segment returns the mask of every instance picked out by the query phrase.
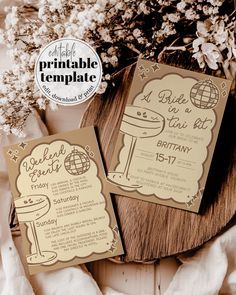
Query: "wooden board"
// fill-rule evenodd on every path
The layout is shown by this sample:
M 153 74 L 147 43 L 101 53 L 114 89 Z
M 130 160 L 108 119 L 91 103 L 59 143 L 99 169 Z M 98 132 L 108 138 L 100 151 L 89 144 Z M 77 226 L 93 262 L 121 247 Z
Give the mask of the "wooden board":
M 173 258 L 167 258 L 165 259 L 161 259 L 158 263 L 152 264 L 141 264 L 133 263 L 121 264 L 117 264 L 113 263 L 108 260 L 103 260 L 94 262 L 87 264 L 87 267 L 92 274 L 102 291 L 105 290 L 105 286 L 108 286 L 119 292 L 129 295 L 160 295 L 164 293 L 168 287 L 174 276 L 180 264 Z
M 197 247 L 201 245 L 223 230 L 234 215 L 236 211 L 236 138 L 233 132 L 236 125 L 236 101 L 230 96 L 226 109 L 212 164 L 210 171 L 202 204 L 199 214 L 192 213 L 151 203 L 120 196 L 113 196 L 115 206 L 119 220 L 126 253 L 122 260 L 126 261 L 138 261 L 140 262 L 149 261 L 183 252 Z M 129 66 L 116 76 L 116 86 L 109 88 L 108 92 L 102 96 L 96 96 L 89 105 L 84 115 L 81 126 L 95 125 L 103 154 L 106 167 L 109 167 L 110 162 L 119 128 L 120 123 L 132 78 L 134 66 Z

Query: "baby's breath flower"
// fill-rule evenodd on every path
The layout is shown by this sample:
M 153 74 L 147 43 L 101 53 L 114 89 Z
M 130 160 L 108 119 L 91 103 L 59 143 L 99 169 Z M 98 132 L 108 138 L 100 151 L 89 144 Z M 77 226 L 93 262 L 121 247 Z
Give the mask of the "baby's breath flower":
M 177 13 L 170 13 L 172 14 L 167 14 L 167 17 L 170 22 L 177 23 L 179 21 L 180 17 L 181 16 Z
M 6 122 L 6 118 L 2 115 L 0 115 L 0 123 L 1 125 L 5 123 Z
M 53 111 L 59 110 L 58 109 L 58 108 L 57 104 L 51 101 L 50 100 L 49 105 L 50 109 Z
M 182 11 L 180 12 L 184 12 L 185 11 L 186 3 L 184 0 L 181 0 L 181 1 L 177 3 L 177 10 Z
M 57 34 L 59 38 L 63 37 L 65 32 L 65 29 L 63 25 L 61 24 L 57 24 L 54 28 L 55 33 Z
M 106 79 L 104 80 L 110 80 L 111 79 L 111 75 L 110 74 L 106 74 L 104 78 Z
M 109 84 L 105 81 L 102 81 L 100 84 L 100 85 L 97 91 L 98 94 L 103 94 L 105 92 L 108 85 Z
M 139 11 L 145 13 L 143 14 L 148 15 L 150 13 L 150 9 L 146 4 L 144 1 L 140 3 L 139 6 Z
M 41 97 L 37 99 L 37 103 L 40 109 L 45 109 L 46 107 L 45 100 Z
M 191 9 L 186 10 L 185 15 L 186 19 L 189 20 L 194 20 L 198 18 L 199 18 L 199 17 L 196 12 L 193 8 L 189 8 Z
M 72 37 L 81 39 L 92 45 L 99 53 L 103 66 L 104 77 L 97 93 L 103 93 L 112 81 L 111 77 L 112 73 L 128 63 L 135 57 L 145 57 L 156 61 L 165 50 L 179 50 L 188 51 L 197 61 L 201 69 L 209 68 L 235 80 L 236 67 L 235 24 L 235 19 L 229 8 L 233 11 L 233 0 L 153 0 L 149 1 L 119 0 L 76 1 L 72 0 L 38 0 L 36 4 L 38 11 L 30 15 L 24 5 L 6 8 L 5 29 L 0 31 L 0 42 L 5 43 L 8 49 L 8 54 L 14 63 L 12 69 L 3 73 L 0 77 L 0 129 L 22 136 L 22 129 L 27 118 L 35 107 L 45 109 L 47 104 L 54 110 L 57 106 L 53 103 L 48 101 L 39 91 L 34 81 L 34 64 L 42 47 L 52 41 L 62 37 Z M 227 5 L 227 12 L 223 12 Z
M 141 30 L 137 28 L 133 30 L 133 36 L 136 38 L 140 37 L 142 34 Z

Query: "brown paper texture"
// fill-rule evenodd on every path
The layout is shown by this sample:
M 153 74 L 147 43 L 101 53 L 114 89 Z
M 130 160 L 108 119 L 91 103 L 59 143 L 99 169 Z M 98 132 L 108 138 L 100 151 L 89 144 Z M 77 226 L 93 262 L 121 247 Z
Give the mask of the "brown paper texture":
M 231 81 L 218 78 L 140 59 L 137 64 L 126 107 L 124 112 L 116 145 L 108 175 L 109 189 L 115 193 L 156 203 L 192 211 L 198 212 L 203 194 L 222 118 L 230 88 Z
M 43 271 L 53 270 L 59 268 L 123 254 L 122 246 L 117 225 L 109 194 L 105 186 L 105 175 L 95 133 L 93 127 L 89 127 L 73 131 L 46 137 L 6 147 L 5 152 L 12 192 L 14 197 L 17 215 L 20 223 L 27 263 L 31 274 Z

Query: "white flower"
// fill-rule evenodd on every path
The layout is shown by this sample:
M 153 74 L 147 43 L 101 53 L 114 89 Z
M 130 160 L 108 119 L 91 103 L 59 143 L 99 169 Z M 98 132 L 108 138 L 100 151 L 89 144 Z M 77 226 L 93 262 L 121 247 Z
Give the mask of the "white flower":
M 112 6 L 116 4 L 117 2 L 117 0 L 109 0 L 109 2 Z M 99 3 L 99 1 L 102 2 L 105 0 L 98 0 Z
M 0 44 L 4 43 L 4 33 L 3 29 L 0 29 Z
M 104 78 L 106 79 L 104 80 L 110 80 L 111 79 L 111 75 L 110 74 L 106 74 Z
M 96 15 L 96 19 L 98 22 L 99 23 L 103 23 L 103 22 L 105 18 L 105 17 L 104 13 L 100 13 Z
M 110 62 L 114 68 L 115 67 L 116 67 L 118 63 L 118 59 L 117 56 L 113 56 L 110 58 Z
M 38 4 L 38 16 L 34 13 L 29 14 L 26 8 L 19 3 L 19 7 L 8 8 L 7 12 L 5 28 L 4 32 L 0 30 L 0 41 L 4 41 L 13 60 L 12 70 L 5 72 L 0 81 L 0 127 L 8 132 L 13 132 L 19 136 L 25 121 L 29 113 L 36 105 L 40 108 L 44 108 L 48 102 L 44 96 L 40 95 L 33 79 L 35 61 L 42 47 L 59 37 L 73 37 L 81 39 L 90 44 L 100 53 L 104 68 L 104 76 L 98 92 L 103 93 L 107 86 L 107 81 L 111 79 L 113 68 L 123 65 L 122 54 L 134 55 L 157 58 L 158 52 L 162 52 L 164 47 L 168 46 L 173 41 L 178 39 L 178 43 L 183 42 L 183 46 L 173 46 L 172 48 L 183 48 L 193 53 L 193 57 L 196 58 L 201 68 L 208 67 L 214 70 L 218 69 L 222 76 L 223 72 L 228 78 L 229 74 L 235 78 L 236 50 L 234 30 L 235 24 L 235 18 L 229 10 L 226 16 L 220 6 L 228 0 L 156 0 L 148 1 L 142 0 L 138 1 L 132 0 L 103 0 L 85 1 L 63 0 L 40 0 Z M 184 28 L 189 25 L 195 29 L 196 39 Z M 51 108 L 57 108 L 55 104 L 49 102 Z M 184 31 L 175 33 L 177 28 Z M 147 17 L 151 12 L 152 20 Z M 192 43 L 192 48 L 188 46 Z
M 59 22 L 60 19 L 58 15 L 53 15 L 52 18 L 52 22 L 55 23 Z
M 123 4 L 121 1 L 115 5 L 115 8 L 118 10 L 125 10 L 126 6 L 124 2 Z
M 94 8 L 93 6 L 94 10 L 98 11 L 102 9 L 102 6 L 100 4 L 96 3 L 95 2 Z
M 138 43 L 142 44 L 146 44 L 146 40 L 147 42 L 146 38 L 142 37 L 138 37 L 140 38 L 137 38 Z
M 98 13 L 99 12 L 95 10 L 94 7 L 90 7 L 92 8 L 85 9 L 83 13 L 84 13 L 85 19 L 91 20 L 92 19 L 96 18 L 96 16 Z
M 34 66 L 36 60 L 38 56 L 38 52 L 34 52 L 30 57 L 29 64 L 29 66 L 32 66 L 30 67 Z
M 148 15 L 150 13 L 150 9 L 147 7 L 146 3 L 142 2 L 139 4 L 139 10 L 145 14 L 146 15 Z
M 198 37 L 200 38 L 195 39 L 192 44 L 193 48 L 193 52 L 197 52 L 201 49 L 198 48 L 206 41 L 206 39 L 202 37 Z
M 9 43 L 6 45 L 10 45 L 10 48 L 15 41 L 15 30 L 11 28 L 12 29 L 8 29 L 6 32 L 6 39 Z
M 83 39 L 84 34 L 86 30 L 83 26 L 81 26 L 77 27 L 77 30 L 75 30 L 71 31 L 74 32 L 70 35 L 74 36 L 73 35 L 78 38 L 81 39 Z
M 4 124 L 6 122 L 6 118 L 2 115 L 0 115 L 0 124 Z
M 45 99 L 41 98 L 38 98 L 37 101 L 37 103 L 40 109 L 45 109 L 46 107 L 45 103 Z
M 0 105 L 3 105 L 7 103 L 8 101 L 6 97 L 2 98 L 0 98 Z
M 19 128 L 13 127 L 12 129 L 11 127 L 11 132 L 15 135 L 21 138 L 23 138 L 27 135 Z
M 125 13 L 122 15 L 122 19 L 124 20 L 128 20 L 131 19 L 133 15 L 133 11 L 131 9 L 127 9 L 126 11 L 125 9 Z
M 86 28 L 90 28 L 91 24 L 91 21 L 87 19 L 85 21 L 84 19 L 83 26 Z
M 204 5 L 202 9 L 202 10 L 205 15 L 209 15 L 213 14 L 213 7 L 211 6 Z
M 21 53 L 20 58 L 22 62 L 27 61 L 30 59 L 30 55 L 28 53 L 24 52 L 22 52 L 22 55 Z
M 26 73 L 22 75 L 21 80 L 21 81 L 23 84 L 23 85 L 30 81 L 31 79 L 32 81 L 32 77 L 30 73 L 28 72 L 26 72 Z
M 63 1 L 61 0 L 49 0 L 50 5 L 50 9 L 53 13 L 55 10 L 62 10 L 63 8 Z
M 106 89 L 108 85 L 108 83 L 104 81 L 102 82 L 101 82 L 97 91 L 96 92 L 96 93 L 101 94 L 105 93 Z
M 65 32 L 65 28 L 62 24 L 57 24 L 54 28 L 54 32 L 60 37 L 58 38 L 62 38 Z
M 83 23 L 83 22 L 86 18 L 86 13 L 83 11 L 82 11 L 78 13 L 77 17 L 81 24 Z
M 220 7 L 223 3 L 225 1 L 221 0 L 207 0 L 207 2 L 208 2 L 213 6 L 215 6 Z
M 191 7 L 190 9 L 186 10 L 185 15 L 186 19 L 191 20 L 193 20 L 198 18 L 200 17 L 196 14 L 196 10 L 195 12 Z
M 96 29 L 96 24 L 94 21 L 92 23 L 91 21 L 90 30 L 92 30 L 92 31 Z
M 9 101 L 12 101 L 16 99 L 17 97 L 16 98 L 16 93 L 14 92 L 10 92 L 8 95 Z
M 203 68 L 205 65 L 205 61 L 208 66 L 208 67 L 214 70 L 217 70 L 218 68 L 218 64 L 220 61 L 221 63 L 223 58 L 218 48 L 215 44 L 209 43 L 203 43 L 200 47 L 200 51 L 197 52 L 192 56 L 197 59 L 198 62 L 200 67 Z
M 11 126 L 9 124 L 5 124 L 2 126 L 2 130 L 7 134 L 9 134 L 11 129 Z
M 50 109 L 53 111 L 59 110 L 58 109 L 58 108 L 57 104 L 51 101 L 50 100 L 49 105 Z
M 9 106 L 6 111 L 6 114 L 11 116 L 12 115 L 14 114 L 15 110 L 13 107 Z
M 10 9 L 12 10 L 6 15 L 5 21 L 5 25 L 6 29 L 8 29 L 12 27 L 16 26 L 19 20 L 18 15 L 18 7 L 14 6 Z
M 236 92 L 236 62 L 234 61 L 230 61 L 230 63 L 227 59 L 223 64 L 223 68 L 225 75 L 228 80 L 232 80 L 231 89 L 233 96 L 235 96 Z
M 202 5 L 200 4 L 197 5 L 197 10 L 202 10 Z
M 73 8 L 70 15 L 69 20 L 70 23 L 76 22 L 78 13 L 78 10 L 75 8 Z
M 104 52 L 102 52 L 100 56 L 102 60 L 104 63 L 108 63 L 109 61 L 109 59 L 106 53 Z
M 38 31 L 40 35 L 43 35 L 48 32 L 48 28 L 46 24 L 42 24 L 42 25 L 39 29 Z
M 185 1 L 182 0 L 181 2 L 177 3 L 177 10 L 182 11 L 180 12 L 184 12 L 186 5 Z
M 236 46 L 234 33 L 233 31 L 229 31 L 229 34 L 226 45 L 228 50 L 227 57 L 228 62 L 232 57 L 236 58 Z
M 209 31 L 211 26 L 211 22 L 209 22 L 208 20 L 204 22 L 198 21 L 197 24 L 197 33 L 196 33 L 198 37 L 204 37 L 204 38 L 209 36 Z
M 38 12 L 38 18 L 41 19 L 42 19 L 45 13 L 45 11 L 44 6 L 40 6 Z
M 112 46 L 108 48 L 107 53 L 110 55 L 114 55 L 116 52 L 116 48 Z
M 133 36 L 136 38 L 140 37 L 142 34 L 141 30 L 137 28 L 133 30 Z
M 167 14 L 167 16 L 168 20 L 174 23 L 177 23 L 179 20 L 180 19 L 180 15 L 177 13 L 170 13 L 172 14 Z
M 219 7 L 217 6 L 216 5 L 213 9 L 213 14 L 218 14 L 219 12 Z
M 220 44 L 220 45 L 224 43 L 228 37 L 228 32 L 226 28 L 225 30 L 225 24 L 223 20 L 220 20 L 215 26 L 213 35 L 216 42 L 216 44 Z
M 106 28 L 101 28 L 99 31 L 99 33 L 104 41 L 107 42 L 112 42 L 111 35 L 110 37 L 109 30 Z
M 173 24 L 168 22 L 163 22 L 162 24 L 162 28 L 161 26 L 162 30 L 159 32 L 161 36 L 162 37 L 164 36 L 162 35 L 167 36 L 173 35 L 177 32 L 176 31 Z
M 100 5 L 101 9 L 105 9 L 106 5 L 110 3 L 112 6 L 116 4 L 116 0 L 97 0 L 96 3 L 96 4 Z

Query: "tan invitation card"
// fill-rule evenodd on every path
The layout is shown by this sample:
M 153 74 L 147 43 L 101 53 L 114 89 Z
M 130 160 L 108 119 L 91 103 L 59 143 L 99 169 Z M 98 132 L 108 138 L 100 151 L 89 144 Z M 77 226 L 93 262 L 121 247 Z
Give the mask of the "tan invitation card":
M 231 81 L 165 65 L 140 59 L 137 64 L 119 132 L 108 175 L 109 187 L 110 191 L 130 197 L 196 212 L 198 212 L 201 200 L 203 195 L 212 158 L 228 95 L 230 89 Z
M 10 182 L 21 230 L 24 250 L 31 275 L 41 271 L 47 271 L 123 254 L 122 244 L 109 193 L 105 184 L 106 180 L 100 152 L 93 127 L 89 127 L 73 131 L 46 137 L 5 147 L 5 156 L 8 167 Z

